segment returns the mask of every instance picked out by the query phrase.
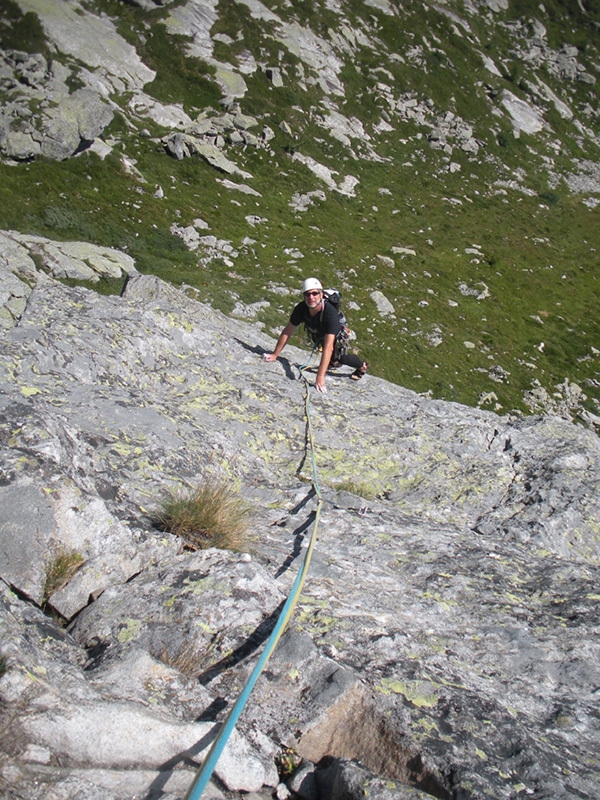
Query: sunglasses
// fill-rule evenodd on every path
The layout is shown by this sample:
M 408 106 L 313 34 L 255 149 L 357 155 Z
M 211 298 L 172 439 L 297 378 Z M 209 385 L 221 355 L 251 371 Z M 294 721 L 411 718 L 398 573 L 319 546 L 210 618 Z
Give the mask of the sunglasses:
M 322 293 L 320 291 L 316 290 L 314 291 L 308 291 L 304 293 L 304 296 L 310 297 L 314 296 L 318 296 Z

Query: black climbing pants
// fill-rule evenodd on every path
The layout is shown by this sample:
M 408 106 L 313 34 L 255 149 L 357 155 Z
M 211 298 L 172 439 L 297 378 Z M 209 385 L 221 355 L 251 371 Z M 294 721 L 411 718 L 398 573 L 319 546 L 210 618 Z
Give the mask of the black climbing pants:
M 332 360 L 329 365 L 328 369 L 334 368 L 341 365 L 348 366 L 354 369 L 359 369 L 363 366 L 363 361 L 358 355 L 348 353 L 343 355 L 336 361 Z

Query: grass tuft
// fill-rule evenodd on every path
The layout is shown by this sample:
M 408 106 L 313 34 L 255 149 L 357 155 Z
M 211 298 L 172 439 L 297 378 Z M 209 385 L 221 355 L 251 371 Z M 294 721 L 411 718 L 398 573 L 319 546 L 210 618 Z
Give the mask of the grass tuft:
M 184 539 L 187 545 L 197 549 L 206 549 L 212 547 L 237 551 L 243 550 L 247 535 L 247 525 L 251 507 L 232 488 L 222 481 L 212 480 L 199 487 L 182 489 L 169 493 L 164 499 L 156 516 L 157 523 L 160 528 Z
M 46 601 L 56 592 L 63 588 L 75 574 L 84 562 L 83 556 L 79 552 L 67 550 L 61 547 L 47 568 L 46 577 L 44 588 L 44 599 Z
M 367 500 L 371 501 L 376 499 L 378 495 L 374 487 L 364 483 L 355 481 L 350 479 L 335 485 L 336 491 L 345 491 Z
M 194 677 L 198 675 L 202 668 L 202 655 L 198 653 L 194 641 L 191 641 L 186 643 L 182 643 L 178 650 L 173 654 L 165 647 L 157 656 L 160 661 L 176 670 L 182 674 L 190 677 Z

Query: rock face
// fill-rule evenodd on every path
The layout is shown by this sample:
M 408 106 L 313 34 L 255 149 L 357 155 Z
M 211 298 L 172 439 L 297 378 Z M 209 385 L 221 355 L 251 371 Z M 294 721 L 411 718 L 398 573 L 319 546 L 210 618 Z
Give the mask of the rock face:
M 253 307 L 254 281 L 277 284 L 291 279 L 280 251 L 300 245 L 308 262 L 322 258 L 321 230 L 334 249 L 327 257 L 332 273 L 328 280 L 354 295 L 362 310 L 356 334 L 367 353 L 386 341 L 386 358 L 372 366 L 420 391 L 435 386 L 436 395 L 489 405 L 494 410 L 531 408 L 563 414 L 600 429 L 597 332 L 587 330 L 586 297 L 595 295 L 593 268 L 598 250 L 592 212 L 600 203 L 600 107 L 597 77 L 600 65 L 596 20 L 584 2 L 527 8 L 508 0 L 447 0 L 422 4 L 340 0 L 301 6 L 245 0 L 136 0 L 96 3 L 73 0 L 10 0 L 3 11 L 0 44 L 0 168 L 5 176 L 0 227 L 31 234 L 91 240 L 135 252 L 143 269 L 171 279 L 181 252 L 174 230 L 191 250 L 180 258 L 194 270 L 185 280 L 200 288 L 224 266 L 234 285 L 213 302 L 270 326 L 273 312 Z M 509 304 L 539 326 L 539 341 L 530 340 L 528 327 L 511 325 L 510 349 L 487 329 L 503 330 L 507 320 L 498 301 L 516 291 L 512 271 L 540 286 L 526 293 L 528 303 Z M 486 317 L 453 296 L 469 275 L 495 292 Z M 10 278 L 5 289 L 11 299 L 0 322 L 4 328 L 17 319 L 29 290 Z M 555 304 L 573 270 L 579 289 L 563 308 Z M 529 223 L 514 245 L 505 234 L 513 214 Z M 457 328 L 468 328 L 468 358 L 451 345 Z M 450 264 L 446 299 L 432 264 Z M 413 372 L 404 354 L 414 346 L 427 355 Z M 84 258 L 69 279 L 98 274 Z M 566 402 L 554 402 L 566 379 L 573 388 Z M 454 362 L 438 373 L 442 353 Z M 426 207 L 428 219 L 412 224 Z M 468 253 L 474 238 L 480 251 Z
M 0 66 L 4 79 L 13 89 L 10 102 L 4 105 L 0 119 L 0 151 L 9 158 L 18 161 L 27 161 L 41 155 L 54 160 L 65 160 L 93 142 L 113 119 L 113 111 L 97 92 L 90 88 L 81 88 L 69 94 L 66 82 L 68 71 L 59 64 L 49 65 L 40 54 L 30 55 L 16 50 L 0 54 Z M 39 106 L 39 111 L 32 116 L 29 105 Z
M 0 568 L 0 785 L 7 798 L 182 798 L 227 708 L 237 697 L 292 585 L 306 545 L 316 504 L 305 434 L 304 385 L 296 370 L 307 354 L 289 345 L 279 362 L 265 365 L 260 358 L 274 343 L 255 326 L 228 318 L 130 265 L 124 297 L 104 297 L 84 288 L 68 288 L 37 267 L 22 241 L 4 234 L 0 272 L 10 318 L 1 341 Z M 597 694 L 599 684 L 600 444 L 597 435 L 555 417 L 503 418 L 492 413 L 428 399 L 368 375 L 356 385 L 342 371 L 328 378 L 329 394 L 311 397 L 318 480 L 324 500 L 315 554 L 300 603 L 215 771 L 230 792 L 272 793 L 278 783 L 277 754 L 289 747 L 302 762 L 289 787 L 301 797 L 469 798 L 595 797 L 600 784 Z M 165 489 L 198 483 L 211 474 L 236 480 L 253 508 L 251 553 L 182 550 L 181 541 L 155 527 L 152 520 Z M 49 589 L 48 568 L 67 553 L 78 553 L 79 568 L 65 586 Z M 78 270 L 71 250 L 61 245 L 63 264 Z M 34 244 L 48 254 L 51 242 Z
M 36 260 L 46 273 L 54 277 L 96 283 L 102 278 L 124 278 L 129 275 L 137 274 L 133 259 L 125 253 L 112 248 L 96 246 L 86 242 L 55 242 L 40 236 L 31 236 L 12 231 L 0 231 L 0 328 L 11 328 L 20 317 L 32 288 L 41 277 L 37 272 Z

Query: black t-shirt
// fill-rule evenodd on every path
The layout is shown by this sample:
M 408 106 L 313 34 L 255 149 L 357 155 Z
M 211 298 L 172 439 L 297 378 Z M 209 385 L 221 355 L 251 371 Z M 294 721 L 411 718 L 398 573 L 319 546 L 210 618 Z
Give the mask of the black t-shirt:
M 290 317 L 290 321 L 292 325 L 297 326 L 304 323 L 307 331 L 315 341 L 322 342 L 326 334 L 332 334 L 336 337 L 341 328 L 340 318 L 337 309 L 330 304 L 324 301 L 324 308 L 318 312 L 314 317 L 310 315 L 308 307 L 303 300 L 294 309 Z

